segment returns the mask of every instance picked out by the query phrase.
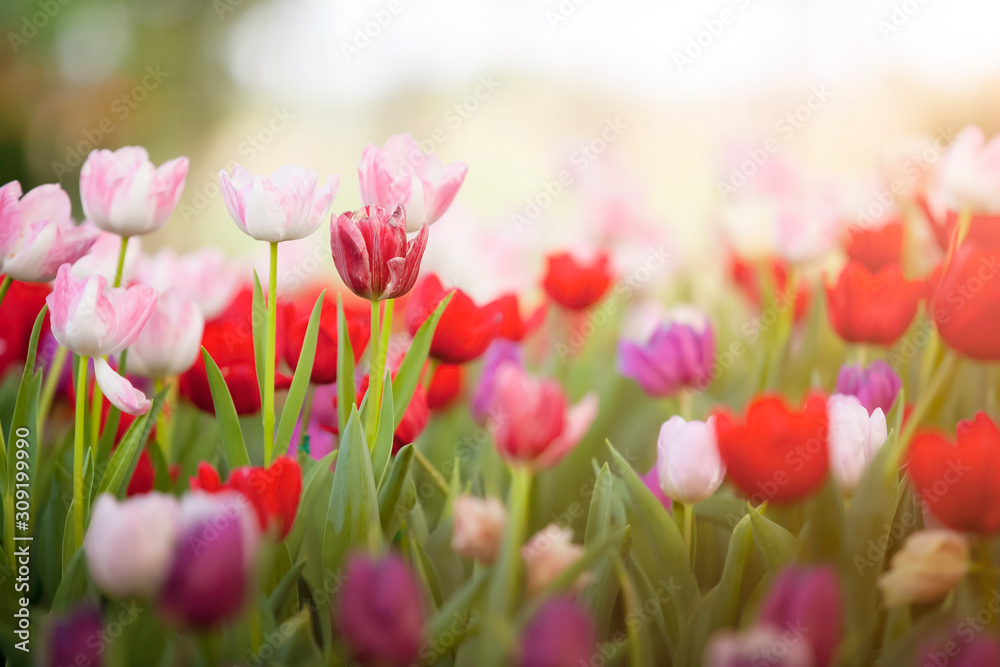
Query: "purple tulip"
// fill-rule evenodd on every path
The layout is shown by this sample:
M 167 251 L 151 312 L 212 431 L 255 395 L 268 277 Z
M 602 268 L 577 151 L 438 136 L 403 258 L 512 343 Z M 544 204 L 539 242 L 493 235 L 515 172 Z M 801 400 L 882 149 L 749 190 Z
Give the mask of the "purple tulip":
M 399 556 L 391 554 L 379 561 L 374 561 L 365 556 L 350 555 L 345 567 L 346 578 L 338 601 L 337 612 L 340 630 L 354 657 L 363 665 L 377 665 L 385 667 L 405 666 L 416 662 L 422 641 L 423 616 L 418 585 L 411 572 Z
M 870 414 L 876 409 L 881 408 L 884 414 L 888 414 L 894 403 L 901 388 L 901 380 L 886 362 L 879 360 L 869 365 L 866 370 L 859 365 L 844 365 L 838 373 L 836 393 L 856 396 L 862 405 L 867 409 Z
M 525 629 L 521 641 L 521 667 L 573 667 L 590 662 L 595 645 L 595 630 L 594 625 L 588 614 L 574 604 L 572 597 L 560 597 L 548 601 L 538 610 Z
M 485 353 L 483 370 L 472 400 L 472 413 L 475 419 L 481 423 L 488 418 L 494 392 L 496 375 L 499 368 L 506 363 L 513 363 L 519 366 L 523 366 L 523 355 L 520 347 L 517 343 L 507 340 L 499 339 L 492 342 Z
M 50 653 L 49 664 L 53 666 L 72 665 L 88 665 L 92 667 L 100 667 L 103 643 L 98 641 L 102 633 L 102 620 L 99 610 L 94 606 L 87 604 L 78 608 L 72 613 L 58 619 L 53 623 L 49 639 Z
M 792 633 L 803 638 L 812 649 L 815 667 L 826 667 L 832 663 L 832 658 L 843 636 L 842 603 L 837 577 L 832 567 L 826 566 L 806 568 L 792 566 L 782 571 L 773 584 L 769 595 L 763 606 L 759 620 L 760 625 L 769 626 L 779 633 Z
M 247 502 L 236 493 L 205 494 L 195 493 L 184 497 L 182 507 L 182 527 L 170 573 L 161 593 L 160 606 L 164 615 L 182 624 L 195 627 L 213 626 L 236 617 L 241 611 L 248 596 L 248 583 L 254 572 L 257 536 L 257 520 Z
M 956 633 L 947 641 L 943 642 L 937 641 L 924 646 L 918 651 L 916 665 L 949 665 L 949 667 L 994 667 L 1000 664 L 1000 641 L 994 638 L 985 636 L 978 636 L 970 641 L 968 637 Z
M 699 311 L 687 308 L 679 308 L 672 311 L 672 321 L 659 324 L 645 344 L 625 339 L 619 341 L 618 367 L 621 374 L 636 381 L 648 395 L 659 397 L 674 395 L 684 387 L 705 388 L 710 381 L 715 351 L 714 335 L 704 315 Z

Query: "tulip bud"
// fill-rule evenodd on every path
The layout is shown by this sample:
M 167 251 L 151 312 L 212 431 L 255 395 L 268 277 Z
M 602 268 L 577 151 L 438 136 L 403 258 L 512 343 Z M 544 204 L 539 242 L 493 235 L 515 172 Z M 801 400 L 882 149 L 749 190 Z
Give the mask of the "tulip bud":
M 686 422 L 681 416 L 674 416 L 662 425 L 657 445 L 658 452 L 657 467 L 660 486 L 666 496 L 686 504 L 693 504 L 709 497 L 717 490 L 725 478 L 726 468 L 719 453 L 713 417 L 708 422 L 694 421 Z
M 375 665 L 387 667 L 403 667 L 417 661 L 422 638 L 423 616 L 418 585 L 412 574 L 399 556 L 391 553 L 378 562 L 364 556 L 350 555 L 345 567 L 345 581 L 337 603 L 337 615 L 341 633 L 355 658 L 363 665 Z
M 967 572 L 969 565 L 969 544 L 961 534 L 948 530 L 940 529 L 919 531 L 908 537 L 901 549 L 892 559 L 890 570 L 879 578 L 878 586 L 883 595 L 884 604 L 888 607 L 913 603 L 931 602 L 945 597 L 959 582 Z
M 739 633 L 724 631 L 717 632 L 710 640 L 705 650 L 704 667 L 754 667 L 758 665 L 766 665 L 770 667 L 816 667 L 811 650 L 801 634 L 796 634 L 795 629 L 779 629 L 769 626 L 754 626 Z
M 158 230 L 164 225 L 180 199 L 188 169 L 188 159 L 183 157 L 168 161 L 158 168 L 150 161 L 146 149 L 136 146 L 128 146 L 115 151 L 99 150 L 92 151 L 80 171 L 80 193 L 83 209 L 87 219 L 103 230 L 125 237 L 145 234 Z
M 553 522 L 537 533 L 522 547 L 522 555 L 526 563 L 527 577 L 527 591 L 529 596 L 534 596 L 544 589 L 582 556 L 584 552 L 583 547 L 572 542 L 573 532 L 567 528 L 561 528 Z M 583 573 L 574 584 L 573 589 L 578 591 L 587 585 L 592 577 L 587 573 Z
M 853 396 L 834 394 L 828 399 L 829 439 L 829 450 L 831 470 L 843 489 L 848 492 L 853 492 L 865 471 L 874 459 L 887 437 L 887 428 L 885 416 L 879 407 L 870 415 L 865 407 Z
M 241 231 L 255 239 L 272 243 L 301 239 L 311 235 L 322 222 L 336 194 L 339 184 L 338 176 L 330 176 L 323 188 L 318 187 L 318 173 L 296 166 L 283 166 L 269 176 L 255 175 L 239 165 L 234 165 L 231 176 L 224 171 L 220 171 L 220 181 L 228 212 Z
M 609 258 L 606 252 L 601 251 L 591 258 L 580 258 L 566 252 L 550 255 L 547 259 L 547 268 L 543 283 L 546 293 L 557 303 L 570 310 L 585 310 L 593 305 L 603 297 L 611 283 L 611 273 L 608 266 Z
M 71 216 L 71 204 L 68 195 L 56 184 L 38 186 L 23 196 L 19 181 L 13 181 L 0 188 L 0 272 L 15 280 L 26 282 L 48 282 L 54 279 L 61 264 L 74 262 L 87 253 L 98 239 L 99 231 L 90 224 L 76 225 Z
M 572 667 L 588 664 L 595 646 L 595 630 L 594 623 L 586 612 L 575 605 L 572 597 L 557 597 L 546 602 L 535 614 L 527 625 L 521 638 L 520 652 L 521 656 L 519 664 L 523 667 Z
M 48 642 L 49 656 L 47 664 L 53 667 L 84 665 L 91 667 L 100 667 L 103 663 L 101 657 L 104 651 L 102 619 L 99 609 L 89 604 L 84 604 L 69 614 L 56 619 L 51 628 Z
M 634 380 L 650 395 L 659 397 L 673 395 L 685 387 L 704 388 L 709 383 L 715 352 L 714 336 L 707 319 L 702 312 L 690 307 L 679 307 L 670 312 L 668 322 L 658 325 L 649 338 L 642 344 L 624 339 L 619 342 L 618 366 L 621 374 Z
M 179 505 L 173 496 L 152 492 L 119 502 L 111 494 L 102 494 L 95 503 L 83 545 L 91 577 L 100 589 L 110 595 L 121 598 L 151 596 L 157 592 L 167 576 L 173 555 L 180 514 Z
M 792 628 L 800 631 L 811 650 L 815 667 L 827 667 L 832 664 L 832 658 L 843 637 L 843 606 L 836 573 L 830 566 L 804 568 L 792 566 L 782 571 L 775 581 L 761 611 L 759 622 L 762 626 L 769 626 L 780 633 Z
M 161 379 L 183 373 L 193 365 L 199 356 L 204 326 L 204 319 L 197 305 L 170 292 L 158 296 L 155 308 L 130 349 L 128 370 L 142 376 L 155 379 Z
M 837 394 L 854 395 L 870 414 L 879 407 L 885 415 L 891 410 L 902 385 L 899 377 L 886 362 L 879 360 L 870 364 L 867 368 L 863 368 L 859 365 L 844 365 L 838 373 L 836 389 Z
M 462 495 L 455 500 L 453 529 L 451 546 L 453 550 L 462 555 L 486 564 L 492 564 L 496 557 L 501 541 L 507 518 L 506 510 L 500 500 L 494 497 L 482 499 L 467 495 Z

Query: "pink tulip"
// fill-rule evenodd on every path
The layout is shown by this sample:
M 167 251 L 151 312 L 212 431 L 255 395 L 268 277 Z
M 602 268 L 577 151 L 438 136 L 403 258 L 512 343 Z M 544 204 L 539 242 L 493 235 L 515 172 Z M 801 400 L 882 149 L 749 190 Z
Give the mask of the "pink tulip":
M 13 279 L 25 282 L 47 282 L 52 280 L 63 263 L 76 261 L 88 251 L 97 239 L 99 230 L 88 224 L 76 225 L 71 216 L 71 204 L 68 196 L 58 184 L 43 185 L 35 188 L 23 196 L 20 182 L 13 181 L 0 188 L 0 271 Z
M 187 157 L 176 158 L 165 163 L 158 168 L 150 161 L 146 149 L 138 146 L 127 146 L 113 152 L 106 150 L 94 150 L 88 157 L 81 170 L 81 199 L 86 218 L 102 229 L 126 237 L 150 233 L 163 227 L 181 197 L 189 165 Z
M 367 300 L 378 300 L 401 297 L 412 289 L 417 278 L 428 236 L 427 225 L 422 226 L 417 236 L 408 241 L 406 237 L 406 213 L 401 205 L 390 215 L 387 210 L 373 206 L 367 206 L 357 211 L 344 213 L 331 221 L 331 250 L 334 263 L 343 281 L 352 292 Z
M 483 563 L 492 564 L 498 552 L 506 523 L 507 515 L 504 505 L 495 497 L 483 499 L 468 495 L 461 495 L 455 500 L 453 529 L 451 546 L 455 552 Z
M 450 206 L 463 182 L 467 171 L 467 164 L 460 162 L 454 162 L 446 166 L 437 155 L 423 152 L 410 134 L 404 133 L 391 136 L 382 148 L 369 144 L 364 151 L 358 169 L 362 201 L 367 205 L 392 210 L 399 204 L 405 207 L 408 221 L 407 232 L 417 231 L 423 223 L 432 224 L 442 216 Z
M 956 210 L 967 206 L 973 213 L 990 214 L 1000 213 L 1000 136 L 995 136 L 987 142 L 982 129 L 971 125 L 966 127 L 957 135 L 939 163 L 937 173 L 947 205 Z
M 235 297 L 244 283 L 245 270 L 237 263 L 228 259 L 222 249 L 217 247 L 204 247 L 194 252 L 178 255 L 171 249 L 165 248 L 151 256 L 144 256 L 135 269 L 138 282 L 151 286 L 161 294 L 169 290 L 178 296 L 197 305 L 205 319 L 209 320 L 222 313 Z
M 122 237 L 115 233 L 99 231 L 97 239 L 88 253 L 81 257 L 72 264 L 72 274 L 79 278 L 85 278 L 97 275 L 103 276 L 108 283 L 112 283 L 116 275 L 122 243 Z M 127 284 L 135 270 L 141 254 L 141 238 L 136 237 L 129 239 L 125 255 L 122 273 L 122 284 Z
M 96 381 L 113 405 L 130 414 L 141 414 L 148 410 L 150 404 L 128 381 L 113 371 L 101 357 L 119 353 L 133 343 L 156 307 L 156 292 L 151 287 L 138 285 L 128 288 L 107 288 L 107 280 L 101 276 L 92 276 L 82 280 L 74 277 L 68 264 L 59 267 L 53 290 L 46 299 L 51 315 L 51 328 L 57 342 L 82 357 L 95 357 Z
M 722 483 L 725 477 L 726 468 L 719 452 L 713 418 L 709 418 L 708 422 L 696 421 L 685 421 L 681 416 L 674 416 L 662 425 L 657 445 L 658 452 L 657 467 L 660 486 L 667 497 L 685 504 L 693 504 L 711 496 Z
M 204 326 L 204 318 L 198 306 L 169 290 L 159 295 L 155 309 L 130 348 L 128 369 L 138 375 L 155 379 L 161 379 L 183 373 L 195 363 L 199 354 Z
M 572 542 L 573 532 L 570 528 L 562 528 L 553 522 L 534 535 L 522 548 L 522 553 L 526 566 L 526 588 L 529 596 L 537 595 L 577 561 L 584 553 L 583 547 Z M 584 573 L 574 583 L 574 590 L 581 590 L 592 578 L 588 573 Z
M 339 180 L 338 176 L 329 176 L 323 189 L 318 187 L 318 173 L 296 166 L 283 166 L 268 176 L 255 175 L 236 164 L 230 177 L 224 170 L 220 172 L 220 180 L 227 210 L 240 229 L 253 238 L 271 243 L 305 238 L 313 233 L 322 222 L 338 190 Z
M 887 438 L 887 423 L 881 408 L 877 408 L 870 414 L 855 396 L 833 394 L 828 398 L 827 405 L 829 425 L 829 450 L 831 470 L 844 491 L 853 492 Z
M 531 464 L 539 468 L 549 467 L 556 464 L 574 448 L 584 436 L 597 415 L 598 403 L 596 394 L 588 394 L 575 406 L 567 407 L 566 398 L 560 386 L 554 380 L 533 378 L 516 364 L 508 363 L 500 366 L 496 372 L 494 391 L 490 407 L 497 416 L 498 425 L 494 435 L 501 456 L 507 460 Z

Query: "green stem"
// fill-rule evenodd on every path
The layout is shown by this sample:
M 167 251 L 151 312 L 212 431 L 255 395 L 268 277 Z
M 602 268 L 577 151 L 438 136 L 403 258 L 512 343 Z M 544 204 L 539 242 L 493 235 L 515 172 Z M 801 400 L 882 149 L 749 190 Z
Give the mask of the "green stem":
M 315 390 L 315 385 L 310 382 L 307 388 L 303 409 L 300 421 L 300 441 L 298 449 L 302 449 L 308 436 L 308 430 Z
M 383 380 L 383 371 L 384 353 L 381 347 L 380 326 L 380 302 L 373 300 L 371 304 L 371 343 L 369 367 L 369 386 L 367 394 L 367 417 L 365 427 L 365 432 L 370 449 L 374 446 L 381 401 L 381 395 Z
M 949 349 L 928 383 L 922 390 L 904 427 L 899 436 L 897 446 L 897 457 L 902 455 L 927 411 L 957 363 L 958 357 L 955 352 Z
M 0 284 L 0 303 L 1 305 L 7 292 L 12 282 L 12 278 L 9 276 L 5 276 Z
M 38 442 L 41 443 L 42 439 L 43 428 L 57 388 L 68 353 L 68 350 L 64 346 L 59 346 L 54 356 L 44 383 L 40 397 L 39 406 L 37 413 L 38 425 Z
M 97 450 L 101 429 L 101 417 L 103 394 L 96 381 L 96 377 L 91 400 L 90 413 L 90 445 L 95 464 L 97 457 Z M 84 385 L 84 392 L 87 386 Z
M 683 537 L 688 558 L 691 560 L 692 567 L 694 566 L 693 555 L 693 540 L 694 518 L 694 509 L 693 505 L 684 504 L 683 507 Z
M 449 491 L 448 484 L 443 476 L 436 468 L 426 457 L 420 449 L 414 444 L 413 446 L 414 456 L 421 465 L 425 469 L 441 492 L 447 497 Z
M 88 361 L 87 357 L 79 357 L 78 362 L 76 400 L 77 398 L 74 438 L 74 456 L 73 460 L 74 486 L 73 514 L 74 522 L 74 540 L 75 548 L 78 549 L 82 546 L 84 531 L 83 482 L 83 469 L 85 428 L 86 396 Z
M 267 329 L 265 338 L 264 379 L 264 402 L 263 411 L 264 429 L 265 467 L 270 465 L 273 453 L 275 435 L 274 430 L 274 395 L 276 352 L 276 322 L 277 252 L 278 244 L 273 241 L 270 245 L 270 268 L 267 305 L 268 311 Z
M 130 237 L 123 236 L 121 243 L 116 272 L 113 287 L 116 288 L 120 287 L 122 279 L 127 246 Z
M 164 457 L 164 461 L 168 464 L 170 463 L 170 444 L 168 438 L 166 412 L 166 406 L 157 413 L 156 426 L 156 441 Z M 154 392 L 158 395 L 165 385 L 162 379 L 154 379 Z

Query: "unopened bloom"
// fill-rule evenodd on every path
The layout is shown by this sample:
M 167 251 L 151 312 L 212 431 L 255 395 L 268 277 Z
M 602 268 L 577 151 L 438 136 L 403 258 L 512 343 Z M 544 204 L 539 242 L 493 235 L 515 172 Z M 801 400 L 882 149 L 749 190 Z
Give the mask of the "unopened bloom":
M 572 310 L 584 310 L 593 305 L 603 297 L 610 285 L 612 276 L 609 267 L 609 257 L 606 252 L 600 251 L 590 258 L 577 257 L 567 252 L 550 255 L 547 259 L 547 268 L 543 283 L 546 293 L 556 302 L 565 308 Z
M 553 522 L 534 535 L 521 549 L 526 566 L 526 583 L 528 595 L 533 596 L 539 593 L 582 557 L 584 550 L 582 546 L 573 543 L 573 531 L 568 528 L 562 528 Z M 575 582 L 573 588 L 578 591 L 587 585 L 591 578 L 588 573 L 584 573 Z
M 47 282 L 54 279 L 61 264 L 75 262 L 89 250 L 97 240 L 100 231 L 88 224 L 76 225 L 71 216 L 71 204 L 68 196 L 58 184 L 40 185 L 23 195 L 19 181 L 13 181 L 0 188 L 0 272 L 15 280 L 26 282 Z
M 49 657 L 48 662 L 38 664 L 47 664 L 56 667 L 68 665 L 86 665 L 90 667 L 100 667 L 103 663 L 102 656 L 106 647 L 103 641 L 104 632 L 100 610 L 91 603 L 85 602 L 71 613 L 59 617 L 53 622 L 48 639 Z
M 889 607 L 906 604 L 930 602 L 941 599 L 952 591 L 969 569 L 969 543 L 962 534 L 948 530 L 919 530 L 907 538 L 902 547 L 893 557 L 889 571 L 880 576 L 878 586 L 882 593 L 885 606 Z
M 94 358 L 97 382 L 110 401 L 123 412 L 138 414 L 146 412 L 150 405 L 148 400 L 124 378 L 112 371 L 103 356 L 117 354 L 134 343 L 156 306 L 156 293 L 152 288 L 139 285 L 128 288 L 107 288 L 106 280 L 101 276 L 94 276 L 81 280 L 72 275 L 70 265 L 64 264 L 58 272 L 53 291 L 46 299 L 51 315 L 52 333 L 61 344 L 78 355 Z
M 454 502 L 454 519 L 451 546 L 454 551 L 462 555 L 486 564 L 493 564 L 499 549 L 507 519 L 506 509 L 499 499 L 495 497 L 483 499 L 468 495 L 461 495 Z
M 521 638 L 520 652 L 521 656 L 519 664 L 523 667 L 565 667 L 590 664 L 595 644 L 596 631 L 592 620 L 586 612 L 575 604 L 571 596 L 561 596 L 550 600 L 541 606 L 528 623 Z
M 597 414 L 598 402 L 596 394 L 588 394 L 576 406 L 568 407 L 566 397 L 560 385 L 555 380 L 534 378 L 517 365 L 508 363 L 501 366 L 496 372 L 495 386 L 491 402 L 491 409 L 496 411 L 498 424 L 493 435 L 501 456 L 511 462 L 528 463 L 539 468 L 551 467 L 563 459 L 583 438 Z
M 345 577 L 336 608 L 340 631 L 352 654 L 363 665 L 376 665 L 388 667 L 404 667 L 416 662 L 422 641 L 423 615 L 417 581 L 403 560 L 395 554 L 389 554 L 377 562 L 360 555 L 350 555 L 345 566 Z
M 868 410 L 853 396 L 834 394 L 828 400 L 827 404 L 829 424 L 829 447 L 831 471 L 843 489 L 850 492 L 856 488 L 862 476 L 875 457 L 887 438 L 887 426 L 885 416 L 881 409 L 877 408 L 869 415 Z
M 620 373 L 636 381 L 646 393 L 658 397 L 671 395 L 686 387 L 704 388 L 710 380 L 715 356 L 715 339 L 706 317 L 701 311 L 688 307 L 680 307 L 670 312 L 668 322 L 659 324 L 644 344 L 624 339 L 619 342 L 618 363 Z
M 491 304 L 478 307 L 465 292 L 458 288 L 446 289 L 436 274 L 429 274 L 418 282 L 407 302 L 406 321 L 410 334 L 415 335 L 419 328 L 433 313 L 442 300 L 450 293 L 452 296 L 435 329 L 429 354 L 433 358 L 448 364 L 462 364 L 481 356 L 499 333 L 502 322 L 502 312 Z
M 217 247 L 203 247 L 196 251 L 179 255 L 169 248 L 165 248 L 150 256 L 143 256 L 141 261 L 136 264 L 135 270 L 137 281 L 155 288 L 160 293 L 171 291 L 183 298 L 196 304 L 207 321 L 221 314 L 237 295 L 245 281 L 243 268 L 227 258 L 224 251 Z M 126 265 L 130 261 L 128 256 L 137 242 L 132 241 L 126 254 Z
M 344 213 L 331 221 L 331 249 L 334 262 L 340 276 L 349 289 L 360 297 L 374 301 L 400 297 L 412 289 L 416 281 L 428 236 L 427 226 L 422 226 L 414 239 L 406 240 L 406 214 L 401 206 L 392 211 L 373 206 L 367 206 L 357 211 Z
M 114 151 L 98 150 L 91 152 L 82 168 L 80 178 L 80 194 L 85 217 L 101 229 L 125 237 L 150 233 L 163 227 L 181 197 L 189 164 L 186 156 L 170 160 L 157 168 L 150 160 L 145 147 L 129 146 Z
M 904 334 L 915 316 L 918 303 L 924 295 L 925 288 L 922 282 L 905 280 L 900 267 L 893 265 L 873 274 L 858 263 L 851 262 L 843 270 L 834 285 L 827 287 L 827 299 L 831 325 L 840 337 L 847 342 L 892 345 Z
M 171 562 L 179 524 L 180 508 L 174 496 L 152 492 L 133 497 L 120 502 L 109 494 L 102 494 L 95 503 L 83 545 L 91 577 L 100 589 L 110 595 L 121 598 L 137 596 L 147 597 L 155 594 L 166 579 Z
M 816 667 L 829 667 L 833 662 L 833 657 L 843 638 L 843 602 L 836 572 L 831 566 L 802 567 L 791 565 L 782 571 L 775 580 L 769 594 L 762 607 L 758 621 L 761 626 L 768 626 L 779 632 L 792 628 L 798 629 L 801 633 L 801 639 L 811 650 L 813 660 L 810 664 Z
M 240 466 L 231 471 L 227 482 L 223 485 L 216 470 L 206 462 L 199 463 L 197 477 L 190 478 L 190 487 L 213 494 L 228 490 L 239 492 L 250 502 L 256 514 L 260 529 L 266 531 L 273 527 L 278 539 L 285 539 L 293 524 L 298 510 L 302 487 L 302 476 L 300 466 L 296 460 L 287 456 L 275 458 L 270 467 Z
M 894 404 L 902 385 L 899 377 L 885 361 L 877 360 L 870 364 L 867 368 L 863 368 L 859 365 L 846 365 L 841 368 L 838 374 L 836 386 L 836 393 L 855 396 L 864 407 L 872 414 L 877 407 L 887 414 Z
M 944 196 L 949 206 L 956 209 L 968 207 L 972 212 L 993 214 L 1000 213 L 1000 137 L 994 137 L 987 141 L 981 128 L 971 125 L 960 131 L 942 157 L 937 170 Z
M 422 152 L 419 145 L 408 132 L 391 136 L 382 148 L 369 144 L 364 150 L 358 169 L 361 196 L 364 204 L 391 210 L 402 204 L 407 212 L 407 232 L 417 231 L 423 223 L 432 224 L 442 216 L 450 206 L 463 182 L 467 171 L 467 164 L 460 162 L 454 162 L 447 165 L 435 154 Z
M 161 293 L 157 300 L 156 308 L 144 325 L 139 335 L 131 346 L 128 367 L 130 371 L 142 376 L 157 379 L 167 378 L 187 371 L 199 357 L 204 324 L 204 318 L 199 308 L 193 303 L 171 292 Z
M 661 426 L 657 446 L 657 468 L 660 486 L 667 497 L 685 504 L 693 504 L 711 496 L 723 482 L 726 472 L 718 447 L 713 417 L 707 421 L 685 421 L 681 416 L 674 416 Z
M 339 184 L 338 176 L 330 176 L 324 187 L 319 187 L 318 173 L 296 166 L 283 166 L 269 176 L 255 175 L 239 165 L 234 165 L 231 177 L 223 169 L 220 173 L 220 181 L 227 209 L 232 219 L 243 232 L 255 239 L 272 243 L 305 238 L 313 233 L 322 222 L 336 194 Z

